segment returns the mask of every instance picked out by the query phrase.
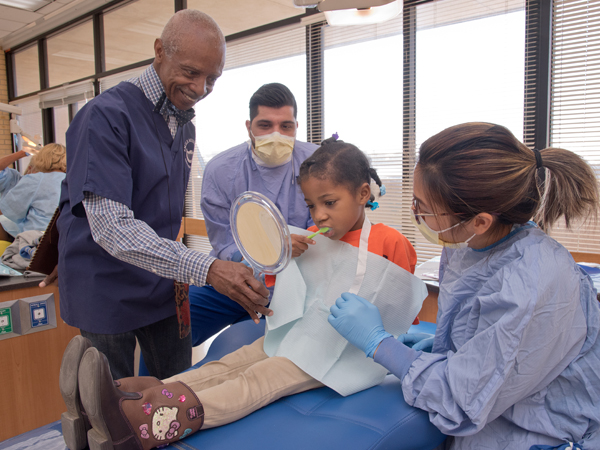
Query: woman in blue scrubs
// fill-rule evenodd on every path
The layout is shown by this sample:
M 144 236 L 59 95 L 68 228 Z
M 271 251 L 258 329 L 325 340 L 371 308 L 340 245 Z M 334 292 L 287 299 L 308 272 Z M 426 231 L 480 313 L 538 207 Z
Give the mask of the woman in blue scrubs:
M 439 307 L 435 337 L 405 335 L 395 339 L 383 329 L 378 308 L 359 297 L 345 292 L 331 309 L 330 323 L 348 340 L 401 379 L 406 403 L 427 411 L 433 424 L 450 437 L 445 448 L 465 450 L 566 448 L 600 449 L 600 307 L 590 278 L 575 263 L 568 250 L 544 233 L 562 217 L 568 226 L 581 219 L 597 216 L 598 188 L 594 171 L 577 154 L 561 149 L 530 150 L 503 127 L 486 123 L 469 123 L 449 128 L 423 142 L 414 176 L 413 221 L 427 239 L 444 246 L 440 267 Z

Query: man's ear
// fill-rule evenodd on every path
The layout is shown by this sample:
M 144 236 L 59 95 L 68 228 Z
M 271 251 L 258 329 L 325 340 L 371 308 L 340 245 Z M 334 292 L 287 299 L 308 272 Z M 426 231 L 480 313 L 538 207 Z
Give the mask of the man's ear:
M 159 64 L 162 63 L 165 56 L 164 52 L 164 48 L 162 42 L 160 38 L 157 38 L 154 43 L 155 57 L 155 62 Z

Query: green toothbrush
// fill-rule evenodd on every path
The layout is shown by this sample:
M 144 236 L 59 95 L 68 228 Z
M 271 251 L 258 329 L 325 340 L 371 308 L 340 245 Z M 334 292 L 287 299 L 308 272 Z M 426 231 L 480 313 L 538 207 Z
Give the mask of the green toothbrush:
M 311 239 L 317 235 L 320 234 L 328 232 L 330 228 L 328 227 L 324 227 L 320 229 L 318 229 L 320 230 L 308 236 L 306 237 L 310 239 Z

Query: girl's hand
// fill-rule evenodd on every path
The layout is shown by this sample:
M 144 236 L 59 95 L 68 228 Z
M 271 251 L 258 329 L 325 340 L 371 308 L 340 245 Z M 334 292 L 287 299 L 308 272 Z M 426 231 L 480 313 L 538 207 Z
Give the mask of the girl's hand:
M 292 257 L 297 257 L 301 255 L 308 249 L 308 245 L 314 245 L 315 241 L 311 239 L 308 239 L 306 236 L 293 234 L 291 235 L 292 245 Z

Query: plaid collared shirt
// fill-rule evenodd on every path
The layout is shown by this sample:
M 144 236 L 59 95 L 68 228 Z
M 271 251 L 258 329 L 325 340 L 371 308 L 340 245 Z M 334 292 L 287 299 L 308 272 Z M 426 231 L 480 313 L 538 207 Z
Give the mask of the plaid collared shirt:
M 206 284 L 207 271 L 215 258 L 188 248 L 182 243 L 159 237 L 149 225 L 142 221 L 135 219 L 133 212 L 125 205 L 86 191 L 83 203 L 94 241 L 115 258 L 152 272 L 162 277 L 199 286 Z M 139 87 L 155 107 L 164 93 L 164 87 L 151 64 L 139 77 L 128 81 Z M 175 115 L 170 115 L 166 107 L 159 110 L 165 118 L 173 137 L 177 130 L 178 123 Z
M 169 114 L 169 105 L 172 105 L 169 99 L 162 96 L 166 94 L 163 85 L 152 64 L 137 78 L 133 78 L 127 81 L 140 88 L 155 107 L 160 106 L 160 112 L 163 116 L 168 125 L 172 136 L 174 137 L 177 131 L 178 122 L 175 114 Z M 187 113 L 189 115 L 190 119 L 193 118 L 193 110 L 184 111 L 180 111 L 173 105 L 174 110 L 183 114 Z

